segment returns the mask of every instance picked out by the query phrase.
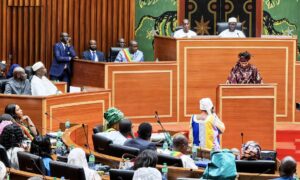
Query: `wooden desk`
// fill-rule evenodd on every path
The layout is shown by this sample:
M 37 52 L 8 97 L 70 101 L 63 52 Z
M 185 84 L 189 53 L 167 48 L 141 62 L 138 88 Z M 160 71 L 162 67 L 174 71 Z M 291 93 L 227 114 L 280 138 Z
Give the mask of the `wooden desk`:
M 42 175 L 28 172 L 14 169 L 12 168 L 8 169 L 10 168 L 7 168 L 7 172 L 10 171 L 10 179 L 13 180 L 28 180 L 28 178 L 37 176 L 42 177 Z M 55 179 L 53 177 L 45 176 L 45 178 L 44 176 L 45 180 L 51 180 Z
M 244 142 L 251 140 L 257 141 L 263 149 L 276 149 L 276 131 L 275 127 L 276 119 L 276 102 L 277 86 L 273 84 L 251 85 L 230 85 L 222 84 L 218 86 L 217 102 L 217 108 L 220 119 L 224 122 L 226 128 L 225 132 L 222 136 L 222 147 L 230 149 L 234 147 L 240 149 L 242 141 L 241 133 L 243 133 L 243 138 Z
M 48 131 L 53 131 L 58 130 L 60 122 L 61 124 L 68 120 L 72 123 L 83 123 L 87 124 L 89 128 L 89 132 L 92 132 L 92 128 L 97 124 L 102 124 L 104 120 L 103 115 L 107 108 L 111 106 L 111 94 L 110 90 L 105 90 L 101 91 L 72 93 L 43 97 L 41 96 L 30 96 L 8 95 L 0 94 L 0 112 L 3 112 L 6 105 L 12 103 L 19 104 L 23 111 L 25 115 L 29 115 L 41 133 L 45 134 Z
M 57 88 L 57 89 L 63 93 L 67 93 L 67 83 L 65 82 L 53 82 L 54 84 Z
M 73 76 L 72 85 L 77 86 L 89 86 L 104 87 L 112 90 L 112 106 L 116 107 L 122 110 L 127 118 L 131 119 L 135 123 L 139 123 L 147 121 L 150 122 L 156 122 L 153 112 L 158 111 L 162 122 L 178 122 L 177 113 L 177 66 L 175 62 L 157 62 L 151 63 L 147 62 L 141 63 L 101 63 L 89 62 L 81 60 L 75 60 L 73 66 L 74 67 L 73 71 L 76 76 Z
M 296 38 L 281 39 L 261 38 L 227 39 L 217 38 L 210 38 L 176 39 L 156 36 L 154 42 L 155 52 L 155 58 L 163 60 L 169 52 L 174 52 L 171 54 L 176 55 L 176 59 L 178 64 L 179 104 L 179 112 L 178 119 L 188 121 L 191 115 L 199 112 L 199 99 L 205 97 L 210 97 L 216 104 L 216 89 L 218 85 L 225 82 L 230 71 L 237 61 L 237 57 L 238 53 L 247 50 L 253 55 L 250 63 L 254 64 L 259 70 L 263 78 L 264 83 L 276 83 L 278 92 L 277 95 L 277 122 L 293 122 L 295 119 L 295 74 L 296 48 L 297 42 Z M 168 43 L 168 47 L 163 45 Z M 171 60 L 175 59 L 172 55 Z
M 296 81 L 296 89 L 295 102 L 296 102 L 300 103 L 300 63 L 298 60 L 295 66 L 296 72 L 296 77 L 295 75 Z M 300 122 L 300 110 L 295 110 L 295 120 L 296 122 Z

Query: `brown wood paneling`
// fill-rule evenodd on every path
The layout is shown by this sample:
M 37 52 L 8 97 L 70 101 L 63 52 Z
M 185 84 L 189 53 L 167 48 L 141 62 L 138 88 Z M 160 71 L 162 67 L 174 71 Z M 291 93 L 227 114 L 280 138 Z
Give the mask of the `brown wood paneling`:
M 124 37 L 127 42 L 134 38 L 135 0 L 44 0 L 3 0 L 0 4 L 0 60 L 8 60 L 10 54 L 12 54 L 12 62 L 17 63 L 23 66 L 31 65 L 38 60 L 42 60 L 48 69 L 51 64 L 53 53 L 53 45 L 59 41 L 59 34 L 63 31 L 68 32 L 72 38 L 72 42 L 78 55 L 88 48 L 88 40 L 95 39 L 98 43 L 98 48 L 107 55 L 110 47 L 115 46 L 116 42 L 119 37 Z
M 296 82 L 295 99 L 296 104 L 297 103 L 300 103 L 300 62 L 297 62 L 296 65 L 295 70 L 296 68 L 296 74 L 295 78 Z M 300 122 L 300 110 L 296 110 L 295 113 L 295 121 Z

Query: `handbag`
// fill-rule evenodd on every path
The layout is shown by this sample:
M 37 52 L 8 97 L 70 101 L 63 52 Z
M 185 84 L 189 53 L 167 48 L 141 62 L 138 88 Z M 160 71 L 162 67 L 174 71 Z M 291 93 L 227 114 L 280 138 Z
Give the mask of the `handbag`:
M 235 156 L 231 151 L 227 150 L 222 150 L 220 151 L 212 151 L 211 154 L 211 163 L 208 164 L 204 172 L 202 179 L 210 179 L 219 180 L 223 179 L 230 180 L 235 180 L 237 173 L 235 161 Z

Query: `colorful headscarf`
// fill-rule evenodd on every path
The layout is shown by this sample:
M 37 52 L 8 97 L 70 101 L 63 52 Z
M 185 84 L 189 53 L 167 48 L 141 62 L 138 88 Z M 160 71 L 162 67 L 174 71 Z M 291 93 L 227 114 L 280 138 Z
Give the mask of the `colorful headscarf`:
M 210 98 L 202 98 L 199 103 L 200 103 L 200 110 L 205 110 L 209 115 L 213 112 L 211 111 L 213 107 L 214 107 L 212 102 Z
M 104 117 L 106 121 L 106 127 L 111 127 L 112 125 L 117 123 L 121 121 L 124 117 L 124 115 L 119 109 L 112 107 L 113 108 L 110 108 L 104 113 Z
M 257 142 L 253 141 L 248 141 L 243 147 L 242 151 L 242 155 L 241 159 L 248 160 L 256 160 L 260 159 L 260 156 L 261 148 Z

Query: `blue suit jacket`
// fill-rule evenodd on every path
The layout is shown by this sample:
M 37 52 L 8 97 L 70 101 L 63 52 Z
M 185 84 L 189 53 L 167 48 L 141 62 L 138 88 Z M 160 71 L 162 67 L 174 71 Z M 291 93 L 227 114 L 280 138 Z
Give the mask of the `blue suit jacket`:
M 73 46 L 67 47 L 66 46 L 65 50 L 61 42 L 55 44 L 53 50 L 54 54 L 54 58 L 53 58 L 50 70 L 50 75 L 58 77 L 62 75 L 64 70 L 65 65 L 67 65 L 67 69 L 70 71 L 71 71 L 70 66 L 71 59 L 76 56 L 75 50 L 74 50 Z
M 82 58 L 86 60 L 89 60 L 94 61 L 92 59 L 92 55 L 90 51 L 91 50 L 86 50 L 88 51 L 84 51 L 82 55 Z M 99 62 L 103 62 L 105 60 L 104 57 L 104 53 L 100 52 L 101 51 L 96 51 L 96 56 L 97 54 L 98 60 Z
M 147 149 L 148 149 L 156 151 L 156 145 L 153 143 L 140 138 L 136 138 L 134 139 L 130 139 L 126 141 L 125 141 L 124 145 L 127 146 L 128 146 L 140 149 L 140 153 L 141 152 Z

